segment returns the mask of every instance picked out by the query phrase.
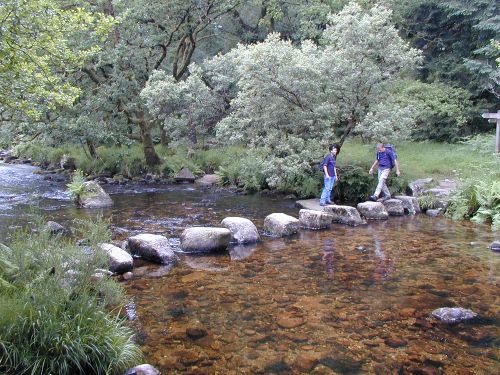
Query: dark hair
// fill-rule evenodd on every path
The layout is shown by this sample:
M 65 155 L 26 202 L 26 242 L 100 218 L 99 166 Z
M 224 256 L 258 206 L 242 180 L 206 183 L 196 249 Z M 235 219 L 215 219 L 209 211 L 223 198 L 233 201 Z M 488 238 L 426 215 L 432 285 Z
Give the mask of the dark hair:
M 330 153 L 335 147 L 337 150 L 337 156 L 340 152 L 340 148 L 341 149 L 340 145 L 336 143 L 332 144 L 329 145 L 329 149 Z

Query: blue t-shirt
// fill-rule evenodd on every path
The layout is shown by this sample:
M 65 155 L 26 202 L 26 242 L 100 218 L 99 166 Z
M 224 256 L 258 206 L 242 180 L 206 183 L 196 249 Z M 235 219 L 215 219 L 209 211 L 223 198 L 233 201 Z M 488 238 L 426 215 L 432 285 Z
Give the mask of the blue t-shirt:
M 377 152 L 377 156 L 376 157 L 379 163 L 378 165 L 378 169 L 390 169 L 393 167 L 394 163 L 394 158 L 392 154 L 386 150 L 387 151 L 381 152 Z
M 330 154 L 329 154 L 324 158 L 323 165 L 326 166 L 327 166 L 328 175 L 331 177 L 336 177 L 335 168 L 336 162 L 336 158 Z

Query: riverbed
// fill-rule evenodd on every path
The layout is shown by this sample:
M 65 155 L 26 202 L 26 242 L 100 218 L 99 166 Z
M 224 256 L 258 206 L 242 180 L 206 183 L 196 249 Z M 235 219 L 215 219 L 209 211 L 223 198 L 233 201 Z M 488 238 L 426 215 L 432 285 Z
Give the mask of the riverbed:
M 113 208 L 99 211 L 76 209 L 65 190 L 65 181 L 56 176 L 32 174 L 38 169 L 28 165 L 0 165 L 0 238 L 4 241 L 17 226 L 28 224 L 35 214 L 41 213 L 49 219 L 68 225 L 75 218 L 103 216 L 109 219 L 118 242 L 136 233 L 157 233 L 169 237 L 181 260 L 174 267 L 162 267 L 136 259 L 134 278 L 124 283 L 129 301 L 127 310 L 147 361 L 166 374 L 252 374 L 256 373 L 373 374 L 496 374 L 499 369 L 499 255 L 487 249 L 496 236 L 487 226 L 453 222 L 445 218 L 431 218 L 423 215 L 399 217 L 358 227 L 335 225 L 324 231 L 301 231 L 298 235 L 283 239 L 264 238 L 256 245 L 231 247 L 228 252 L 207 256 L 192 256 L 180 253 L 177 239 L 184 228 L 192 226 L 218 225 L 226 216 L 242 216 L 251 219 L 260 229 L 266 215 L 277 211 L 299 216 L 293 201 L 259 196 L 238 195 L 214 189 L 195 188 L 191 185 L 158 186 L 152 185 L 105 185 L 115 204 Z M 430 314 L 435 308 L 457 306 L 472 309 L 479 317 L 471 322 L 450 326 L 437 322 Z

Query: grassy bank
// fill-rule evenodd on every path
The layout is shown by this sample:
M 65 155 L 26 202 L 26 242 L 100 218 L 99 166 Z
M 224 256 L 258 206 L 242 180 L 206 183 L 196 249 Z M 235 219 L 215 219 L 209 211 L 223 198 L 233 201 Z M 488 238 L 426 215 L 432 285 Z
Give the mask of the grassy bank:
M 139 349 L 132 340 L 132 332 L 118 316 L 123 294 L 120 286 L 110 278 L 95 278 L 95 269 L 107 269 L 107 259 L 103 253 L 86 251 L 82 246 L 77 246 L 69 239 L 51 235 L 41 223 L 33 227 L 17 233 L 7 247 L 0 244 L 0 374 L 121 374 L 128 368 L 138 364 L 141 357 Z M 84 236 L 90 248 L 96 249 L 98 243 L 110 240 L 105 222 L 91 222 L 81 222 L 74 230 L 80 236 Z

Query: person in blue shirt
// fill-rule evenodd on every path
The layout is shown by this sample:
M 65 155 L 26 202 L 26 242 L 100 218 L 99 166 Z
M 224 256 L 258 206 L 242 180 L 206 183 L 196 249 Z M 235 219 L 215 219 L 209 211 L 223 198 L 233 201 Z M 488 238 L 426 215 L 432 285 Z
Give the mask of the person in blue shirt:
M 395 165 L 396 169 L 396 175 L 399 176 L 401 175 L 398 162 L 396 157 L 394 153 L 389 151 L 384 144 L 380 143 L 377 146 L 377 150 L 376 159 L 370 169 L 369 172 L 370 176 L 374 172 L 374 168 L 378 166 L 378 184 L 375 191 L 373 195 L 370 196 L 370 200 L 375 201 L 379 199 L 381 193 L 385 194 L 384 195 L 384 199 L 389 199 L 391 196 L 390 192 L 386 184 L 386 182 L 390 172 Z
M 324 206 L 328 204 L 335 204 L 331 199 L 331 192 L 335 183 L 339 178 L 338 172 L 336 166 L 336 158 L 340 148 L 337 144 L 333 144 L 329 146 L 329 154 L 325 156 L 324 160 L 321 164 L 324 175 L 324 187 L 321 194 L 320 201 L 320 205 Z

